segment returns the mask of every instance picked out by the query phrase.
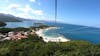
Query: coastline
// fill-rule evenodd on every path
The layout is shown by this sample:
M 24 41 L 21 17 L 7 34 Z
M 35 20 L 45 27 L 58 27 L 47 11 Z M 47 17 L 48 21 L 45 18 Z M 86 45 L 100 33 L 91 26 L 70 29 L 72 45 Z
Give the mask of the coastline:
M 47 36 L 44 36 L 46 35 L 42 32 L 52 29 L 57 29 L 57 27 L 48 27 L 50 28 L 41 29 L 37 31 L 36 32 L 37 35 L 43 37 L 43 40 L 46 42 L 66 42 L 71 41 L 63 36 L 60 36 L 56 38 Z

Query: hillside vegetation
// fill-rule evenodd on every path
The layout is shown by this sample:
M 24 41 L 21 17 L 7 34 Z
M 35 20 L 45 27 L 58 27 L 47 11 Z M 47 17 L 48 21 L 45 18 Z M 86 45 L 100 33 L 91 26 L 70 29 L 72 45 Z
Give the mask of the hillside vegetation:
M 41 38 L 36 35 L 28 35 L 28 38 L 16 41 L 6 41 L 0 42 L 0 56 L 100 56 L 100 45 L 95 45 L 88 42 L 82 41 L 72 41 L 66 42 L 60 43 L 62 42 L 56 43 L 52 42 L 46 43 L 41 39 L 43 38 Z
M 14 15 L 0 13 L 0 21 L 3 22 L 21 22 L 22 20 L 23 19 L 18 17 L 12 16 Z

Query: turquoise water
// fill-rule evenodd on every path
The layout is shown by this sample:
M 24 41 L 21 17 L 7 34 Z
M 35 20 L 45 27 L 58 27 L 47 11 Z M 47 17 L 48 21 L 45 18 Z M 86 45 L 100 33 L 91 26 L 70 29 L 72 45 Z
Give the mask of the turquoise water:
M 52 29 L 44 32 L 44 33 L 46 36 L 57 37 L 60 35 L 62 35 L 67 38 L 73 40 L 83 40 L 88 41 L 92 43 L 97 43 L 95 44 L 99 43 L 100 45 L 100 28 L 96 28 L 85 26 L 76 25 L 68 24 L 58 23 L 56 24 L 52 22 L 45 22 L 45 24 L 50 25 L 54 25 L 60 28 L 56 29 Z M 14 23 L 10 22 L 6 23 L 9 24 L 5 27 L 12 27 L 10 28 L 21 27 L 28 27 L 33 26 L 34 22 L 32 21 L 26 21 L 22 22 L 12 22 Z
M 54 32 L 53 30 L 56 30 L 54 29 L 49 29 L 51 30 L 47 30 L 43 32 L 45 36 L 53 38 L 57 38 L 61 36 L 60 34 Z M 52 30 L 53 32 L 51 32 Z
M 92 43 L 96 43 L 100 44 L 100 28 L 96 28 L 85 26 L 81 26 L 77 25 L 65 24 L 59 23 L 55 25 L 61 28 L 57 29 L 52 29 L 45 32 L 46 35 L 52 35 L 54 34 L 55 36 L 55 33 L 61 34 L 62 35 L 69 39 L 74 40 L 84 40 Z M 53 34 L 51 34 L 51 33 L 52 33 Z

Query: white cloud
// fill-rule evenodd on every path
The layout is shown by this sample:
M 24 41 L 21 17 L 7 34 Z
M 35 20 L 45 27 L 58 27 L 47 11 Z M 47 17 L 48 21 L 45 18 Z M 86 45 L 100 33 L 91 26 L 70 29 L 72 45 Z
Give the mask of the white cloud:
M 28 4 L 23 6 L 24 5 L 16 4 L 10 4 L 4 8 L 2 9 L 4 10 L 0 11 L 0 13 L 10 14 L 15 16 L 23 18 L 36 19 L 43 19 L 46 18 L 42 16 L 44 16 L 44 12 L 41 10 L 36 9 L 36 10 L 29 5 Z
M 10 14 L 12 13 L 6 10 L 4 11 L 0 11 L 0 13 L 9 14 Z
M 32 12 L 37 15 L 43 15 L 43 11 L 41 10 L 33 10 Z
M 30 13 L 36 15 L 43 15 L 44 14 L 42 10 L 35 10 L 30 7 L 30 5 L 25 5 L 25 7 L 21 8 L 19 8 L 19 10 L 25 13 Z
M 33 17 L 31 15 L 23 13 L 19 13 L 15 16 L 19 17 L 26 18 L 32 19 Z
M 36 2 L 36 0 L 28 0 L 31 2 Z
M 6 9 L 16 9 L 20 7 L 20 5 L 16 4 L 12 4 L 8 5 L 8 8 Z
M 21 12 L 27 13 L 31 11 L 32 10 L 33 10 L 29 5 L 25 5 L 25 7 L 21 7 L 17 9 L 21 11 L 23 11 Z

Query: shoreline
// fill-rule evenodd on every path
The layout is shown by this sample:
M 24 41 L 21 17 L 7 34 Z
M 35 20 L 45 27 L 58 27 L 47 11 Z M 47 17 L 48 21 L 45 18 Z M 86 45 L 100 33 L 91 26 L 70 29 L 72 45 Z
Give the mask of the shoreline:
M 63 36 L 60 36 L 56 38 L 47 36 L 44 36 L 46 35 L 42 32 L 52 29 L 57 29 L 57 27 L 48 27 L 50 28 L 41 29 L 37 31 L 36 32 L 37 35 L 43 37 L 43 40 L 46 42 L 66 42 L 71 41 Z

